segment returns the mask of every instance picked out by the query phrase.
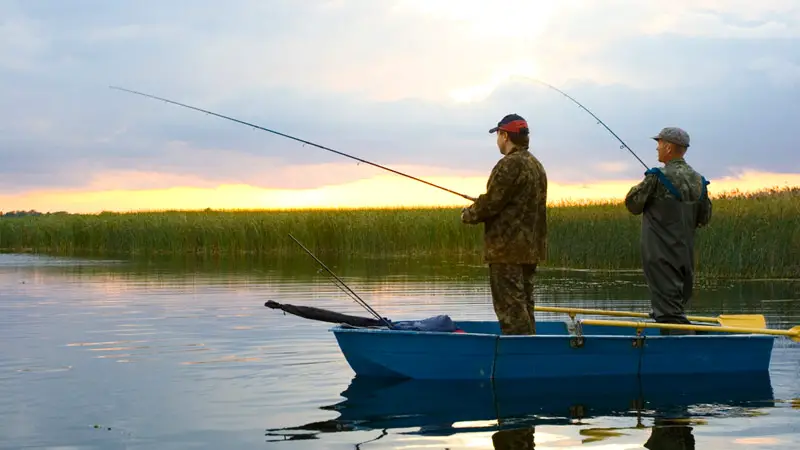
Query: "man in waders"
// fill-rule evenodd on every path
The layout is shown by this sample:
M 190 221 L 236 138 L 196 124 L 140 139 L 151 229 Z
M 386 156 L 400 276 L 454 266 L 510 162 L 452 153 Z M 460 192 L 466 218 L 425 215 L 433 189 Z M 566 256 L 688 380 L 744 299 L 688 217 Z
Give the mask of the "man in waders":
M 654 138 L 657 142 L 658 160 L 666 165 L 662 168 L 654 168 L 646 170 L 644 180 L 630 189 L 625 199 L 625 207 L 634 215 L 643 214 L 641 233 L 641 249 L 644 274 L 651 294 L 652 315 L 656 322 L 666 323 L 689 324 L 684 311 L 692 295 L 694 272 L 694 241 L 696 228 L 707 225 L 711 219 L 712 207 L 706 187 L 709 183 L 685 161 L 684 156 L 689 146 L 690 137 L 684 130 L 674 127 L 666 127 Z M 662 330 L 662 334 L 686 334 L 683 330 Z
M 497 134 L 497 145 L 503 157 L 496 163 L 489 177 L 486 193 L 479 196 L 472 205 L 462 210 L 461 219 L 463 223 L 472 224 L 484 223 L 484 260 L 489 266 L 490 284 L 494 309 L 503 334 L 535 334 L 533 285 L 537 264 L 545 259 L 547 230 L 546 221 L 547 177 L 542 164 L 529 151 L 529 130 L 527 122 L 519 115 L 509 114 L 488 132 Z

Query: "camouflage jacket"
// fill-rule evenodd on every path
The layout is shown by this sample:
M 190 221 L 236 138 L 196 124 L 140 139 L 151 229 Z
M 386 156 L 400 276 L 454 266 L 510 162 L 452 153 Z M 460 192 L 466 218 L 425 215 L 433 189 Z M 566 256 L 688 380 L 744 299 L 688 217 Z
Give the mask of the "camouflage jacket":
M 486 263 L 504 263 L 527 264 L 537 263 L 546 259 L 547 219 L 546 215 L 547 183 L 546 173 L 541 163 L 527 149 L 514 149 L 498 161 L 492 171 L 488 181 L 486 193 L 479 196 L 472 205 L 464 209 L 462 221 L 468 224 L 484 223 L 484 259 Z

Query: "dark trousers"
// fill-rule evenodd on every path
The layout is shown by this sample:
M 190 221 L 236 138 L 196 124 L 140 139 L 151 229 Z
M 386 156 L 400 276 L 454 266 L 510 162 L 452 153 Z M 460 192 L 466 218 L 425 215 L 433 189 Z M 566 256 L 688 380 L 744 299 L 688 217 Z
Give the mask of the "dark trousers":
M 515 264 L 493 263 L 489 264 L 490 284 L 494 310 L 500 324 L 502 334 L 509 335 L 530 335 L 535 334 L 534 308 L 535 304 L 533 294 L 534 280 L 537 264 Z
M 493 448 L 496 450 L 534 450 L 535 446 L 534 431 L 533 427 L 528 428 L 508 429 L 499 431 L 492 435 Z
M 647 261 L 644 265 L 644 273 L 650 293 L 652 316 L 657 323 L 684 324 L 691 324 L 685 314 L 685 309 L 692 296 L 694 276 L 691 265 L 677 266 L 660 261 Z M 693 330 L 670 330 L 662 329 L 660 334 L 695 334 Z

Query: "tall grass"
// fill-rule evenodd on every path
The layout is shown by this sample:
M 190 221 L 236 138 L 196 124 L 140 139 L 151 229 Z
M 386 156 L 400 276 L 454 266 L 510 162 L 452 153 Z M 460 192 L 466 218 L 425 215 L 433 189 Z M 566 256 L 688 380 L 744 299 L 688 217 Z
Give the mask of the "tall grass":
M 431 255 L 440 255 L 444 258 L 480 260 L 482 249 L 482 227 L 460 224 L 459 208 L 398 209 L 382 209 L 267 211 L 179 211 L 124 213 L 104 213 L 96 215 L 57 215 L 0 219 L 0 249 L 7 251 L 39 252 L 64 255 L 97 255 L 124 256 L 164 254 L 215 255 L 265 254 L 276 255 L 303 252 L 289 237 L 290 233 L 311 250 L 323 254 L 335 253 L 369 257 Z M 776 189 L 750 194 L 732 192 L 715 198 L 712 223 L 697 234 L 697 270 L 709 276 L 758 277 L 800 277 L 800 188 Z M 638 269 L 640 265 L 639 241 L 641 218 L 630 215 L 619 202 L 590 204 L 566 204 L 548 208 L 549 252 L 545 266 L 596 269 Z

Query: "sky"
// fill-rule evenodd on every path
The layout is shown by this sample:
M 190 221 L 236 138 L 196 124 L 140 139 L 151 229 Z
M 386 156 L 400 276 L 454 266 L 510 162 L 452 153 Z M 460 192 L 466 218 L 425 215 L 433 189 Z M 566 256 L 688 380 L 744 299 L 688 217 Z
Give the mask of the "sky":
M 57 1 L 0 0 L 0 210 L 83 211 L 158 209 L 467 205 L 461 197 L 296 141 L 182 107 L 108 88 L 116 85 L 176 101 L 272 129 L 395 169 L 471 196 L 482 194 L 491 169 L 501 156 L 489 129 L 508 112 L 523 115 L 531 126 L 531 150 L 548 170 L 549 200 L 622 199 L 630 186 L 641 180 L 645 167 L 590 115 L 561 94 L 535 81 L 540 80 L 562 89 L 592 111 L 650 167 L 658 165 L 653 137 L 664 126 L 681 126 L 692 136 L 687 161 L 711 181 L 711 193 L 800 184 L 800 156 L 794 129 L 800 121 L 800 5 L 791 0 L 674 0 L 669 3 L 620 0 L 505 1 L 501 4 L 471 0 L 293 1 L 289 0 Z

